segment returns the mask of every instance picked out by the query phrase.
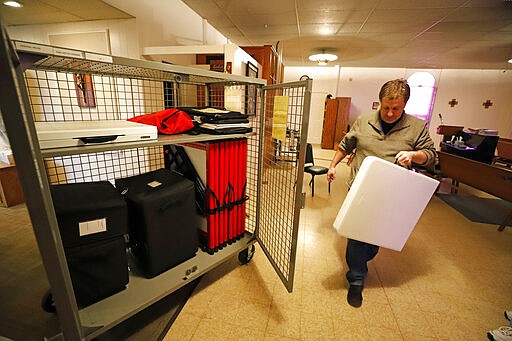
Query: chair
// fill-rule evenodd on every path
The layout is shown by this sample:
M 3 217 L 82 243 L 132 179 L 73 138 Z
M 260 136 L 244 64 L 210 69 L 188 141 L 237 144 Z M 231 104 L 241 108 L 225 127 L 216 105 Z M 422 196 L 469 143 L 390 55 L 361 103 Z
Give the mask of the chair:
M 316 175 L 320 175 L 327 174 L 328 170 L 328 167 L 318 166 L 314 165 L 314 161 L 312 145 L 308 142 L 306 145 L 306 152 L 304 168 L 304 172 L 311 174 L 312 177 L 309 183 L 312 189 L 312 197 L 314 197 L 314 188 L 315 182 L 314 180 Z M 330 183 L 328 183 L 328 191 L 330 194 Z

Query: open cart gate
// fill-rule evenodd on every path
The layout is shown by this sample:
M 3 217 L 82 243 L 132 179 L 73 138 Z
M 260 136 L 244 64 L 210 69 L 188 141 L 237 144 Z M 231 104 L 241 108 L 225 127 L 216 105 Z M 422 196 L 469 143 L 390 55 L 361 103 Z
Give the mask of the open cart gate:
M 304 198 L 302 191 L 305 149 L 307 136 L 311 95 L 312 79 L 302 81 L 280 84 L 263 87 L 264 97 L 265 124 L 260 141 L 263 141 L 263 157 L 260 165 L 262 169 L 260 173 L 262 178 L 259 182 L 258 219 L 255 235 L 261 247 L 289 292 L 293 291 L 293 285 L 300 211 L 303 206 Z

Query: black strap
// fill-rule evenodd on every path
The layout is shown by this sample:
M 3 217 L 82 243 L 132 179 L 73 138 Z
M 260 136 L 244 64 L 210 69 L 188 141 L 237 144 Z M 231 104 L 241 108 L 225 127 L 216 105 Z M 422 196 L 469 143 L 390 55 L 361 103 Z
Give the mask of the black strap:
M 165 122 L 170 119 L 177 114 L 179 110 L 177 108 L 174 112 L 162 120 L 161 125 L 161 126 L 163 129 L 167 129 L 167 124 L 166 126 Z
M 235 194 L 234 191 L 234 187 L 228 182 L 228 187 L 224 195 L 224 202 L 221 206 L 221 202 L 214 193 L 208 186 L 206 191 L 210 193 L 214 198 L 216 202 L 216 206 L 214 208 L 210 208 L 208 204 L 207 206 L 205 214 L 211 215 L 222 211 L 226 209 L 231 210 L 236 206 L 242 204 L 250 198 L 245 193 L 246 183 L 244 184 L 242 197 L 236 200 L 230 200 L 230 193 L 233 193 L 233 198 Z M 228 200 L 225 200 L 227 196 Z

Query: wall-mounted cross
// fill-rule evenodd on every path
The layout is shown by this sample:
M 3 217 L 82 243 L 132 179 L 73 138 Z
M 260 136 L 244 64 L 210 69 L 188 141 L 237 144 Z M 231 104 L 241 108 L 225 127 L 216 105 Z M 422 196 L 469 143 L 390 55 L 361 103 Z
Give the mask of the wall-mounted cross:
M 451 99 L 448 103 L 451 107 L 453 107 L 458 104 L 458 101 L 454 98 L 455 99 Z
M 494 104 L 488 99 L 482 104 L 485 108 L 486 109 L 487 109 Z

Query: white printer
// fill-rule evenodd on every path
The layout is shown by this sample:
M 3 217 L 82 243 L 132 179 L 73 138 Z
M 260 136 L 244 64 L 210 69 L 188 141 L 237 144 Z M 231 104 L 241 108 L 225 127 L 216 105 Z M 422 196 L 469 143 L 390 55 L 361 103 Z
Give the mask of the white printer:
M 111 143 L 128 142 L 157 139 L 158 132 L 156 126 L 121 120 L 98 120 L 96 121 L 65 121 L 35 122 L 35 125 L 41 149 L 45 149 L 65 147 L 71 147 L 101 143 Z

